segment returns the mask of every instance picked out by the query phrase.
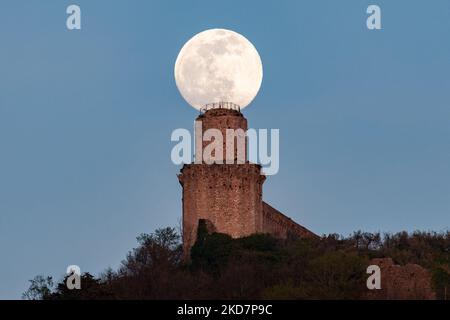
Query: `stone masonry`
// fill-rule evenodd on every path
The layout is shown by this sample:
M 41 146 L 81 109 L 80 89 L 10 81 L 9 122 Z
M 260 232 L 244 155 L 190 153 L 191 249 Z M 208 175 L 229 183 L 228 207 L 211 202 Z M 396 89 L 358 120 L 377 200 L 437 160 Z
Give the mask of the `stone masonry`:
M 261 172 L 261 165 L 249 163 L 246 157 L 244 163 L 224 164 L 215 163 L 209 164 L 205 163 L 205 159 L 199 161 L 202 153 L 200 147 L 204 148 L 214 141 L 204 141 L 200 144 L 200 140 L 207 129 L 217 129 L 221 131 L 224 138 L 223 149 L 224 155 L 223 159 L 236 160 L 239 137 L 234 137 L 234 144 L 233 153 L 226 154 L 227 143 L 225 138 L 227 129 L 242 129 L 238 135 L 242 138 L 242 132 L 244 132 L 244 146 L 246 151 L 245 133 L 247 129 L 247 121 L 240 111 L 221 108 L 209 110 L 199 116 L 196 120 L 201 122 L 201 131 L 197 128 L 196 137 L 196 162 L 184 165 L 178 177 L 183 189 L 183 244 L 186 257 L 196 239 L 197 229 L 199 220 L 207 220 L 217 232 L 228 234 L 235 238 L 246 236 L 257 233 L 268 233 L 280 238 L 285 238 L 289 236 L 308 237 L 317 237 L 314 233 L 303 227 L 262 201 L 262 187 L 266 178 Z
M 416 264 L 396 265 L 391 258 L 379 258 L 371 260 L 370 264 L 377 265 L 381 268 L 381 290 L 372 290 L 367 293 L 367 298 L 377 300 L 433 300 L 437 298 L 431 284 L 432 282 L 432 277 L 429 271 Z

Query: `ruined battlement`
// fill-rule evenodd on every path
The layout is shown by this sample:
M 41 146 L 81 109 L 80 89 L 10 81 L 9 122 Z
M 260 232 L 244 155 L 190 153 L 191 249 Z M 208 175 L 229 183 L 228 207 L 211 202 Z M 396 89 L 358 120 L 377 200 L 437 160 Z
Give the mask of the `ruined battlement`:
M 224 163 L 205 163 L 202 150 L 215 141 L 204 140 L 205 133 L 210 129 L 219 130 L 225 137 L 228 129 L 239 130 L 244 133 L 233 138 L 235 140 L 233 152 L 227 156 L 226 151 L 226 141 L 223 142 L 223 159 L 237 159 L 237 152 L 238 140 L 243 138 L 245 154 L 247 150 L 247 142 L 245 134 L 247 130 L 247 120 L 238 109 L 220 108 L 211 108 L 198 116 L 196 122 L 200 122 L 199 127 L 196 123 L 196 159 L 203 159 L 191 164 L 185 164 L 180 171 L 178 178 L 183 190 L 183 241 L 185 256 L 188 257 L 189 252 L 196 239 L 198 224 L 201 219 L 207 221 L 211 229 L 221 233 L 225 233 L 235 238 L 242 237 L 257 233 L 268 233 L 280 238 L 286 238 L 290 236 L 303 237 L 312 237 L 316 235 L 270 206 L 263 201 L 263 186 L 266 176 L 262 174 L 260 165 L 247 162 L 247 154 L 243 163 L 228 164 Z
M 263 218 L 262 233 L 267 233 L 279 238 L 299 237 L 302 238 L 314 238 L 318 237 L 318 236 L 306 228 L 300 225 L 271 206 L 265 202 L 263 202 Z
M 381 290 L 368 290 L 366 297 L 368 299 L 381 300 L 436 300 L 436 294 L 432 287 L 432 276 L 429 270 L 426 269 L 419 265 L 410 263 L 403 265 L 399 265 L 395 264 L 392 258 L 375 258 L 370 261 L 370 264 L 379 266 L 381 271 Z

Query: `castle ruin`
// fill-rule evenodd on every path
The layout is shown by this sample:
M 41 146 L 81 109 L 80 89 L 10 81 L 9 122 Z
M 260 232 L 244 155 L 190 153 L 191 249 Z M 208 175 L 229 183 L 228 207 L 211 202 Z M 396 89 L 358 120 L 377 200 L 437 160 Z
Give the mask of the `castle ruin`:
M 235 136 L 234 151 L 227 154 L 225 140 L 223 149 L 224 155 L 222 159 L 232 158 L 233 164 L 205 163 L 205 159 L 184 165 L 178 176 L 182 189 L 182 200 L 183 216 L 182 220 L 183 232 L 183 244 L 185 255 L 189 254 L 190 249 L 196 241 L 197 229 L 200 220 L 205 220 L 213 231 L 227 234 L 234 238 L 242 237 L 257 233 L 270 234 L 278 238 L 297 237 L 317 237 L 314 233 L 295 222 L 263 201 L 263 184 L 266 178 L 262 173 L 260 164 L 249 163 L 247 156 L 247 142 L 245 138 L 245 160 L 242 164 L 238 162 L 237 140 Z M 248 132 L 247 120 L 238 108 L 227 108 L 221 107 L 207 110 L 201 113 L 196 120 L 201 122 L 201 126 L 195 134 L 203 136 L 207 129 L 219 129 L 225 138 L 227 129 L 233 129 L 237 132 Z M 204 141 L 200 144 L 196 144 L 196 158 L 198 158 L 200 147 L 204 148 L 212 141 Z

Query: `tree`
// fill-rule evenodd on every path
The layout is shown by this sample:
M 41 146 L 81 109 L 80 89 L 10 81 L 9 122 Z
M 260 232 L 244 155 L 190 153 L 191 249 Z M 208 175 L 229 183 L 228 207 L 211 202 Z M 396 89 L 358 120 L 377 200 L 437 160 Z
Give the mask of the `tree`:
M 381 237 L 379 233 L 356 232 L 350 238 L 334 234 L 312 239 L 277 239 L 267 234 L 256 234 L 236 239 L 225 234 L 209 232 L 206 223 L 199 223 L 197 240 L 191 250 L 191 261 L 183 261 L 180 237 L 173 227 L 160 229 L 151 234 L 142 234 L 137 238 L 138 246 L 129 252 L 118 271 L 108 268 L 98 279 L 86 272 L 81 277 L 81 290 L 69 290 L 66 284 L 67 276 L 53 288 L 52 277 L 39 276 L 32 280 L 30 287 L 23 295 L 24 299 L 51 299 L 55 300 L 100 299 L 322 299 L 367 299 L 367 267 L 372 259 L 390 257 L 398 264 L 416 263 L 433 272 L 433 287 L 439 299 L 449 299 L 450 279 L 450 233 L 440 233 L 424 232 L 388 234 Z M 429 287 L 427 283 L 419 288 Z
M 27 291 L 23 293 L 22 298 L 25 300 L 42 300 L 46 299 L 50 296 L 54 284 L 51 276 L 45 277 L 41 275 L 37 275 L 34 279 L 28 281 L 31 283 Z

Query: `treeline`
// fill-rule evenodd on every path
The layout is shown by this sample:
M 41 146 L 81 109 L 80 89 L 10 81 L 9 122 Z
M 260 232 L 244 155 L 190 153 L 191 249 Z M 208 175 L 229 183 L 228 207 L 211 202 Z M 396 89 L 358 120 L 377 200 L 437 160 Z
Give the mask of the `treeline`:
M 70 299 L 363 299 L 367 291 L 366 282 L 367 278 L 366 269 L 371 259 L 389 257 L 397 264 L 415 263 L 427 269 L 432 273 L 432 285 L 438 299 L 449 299 L 450 283 L 450 232 L 443 233 L 423 232 L 387 234 L 356 232 L 351 237 L 344 237 L 334 234 L 315 239 L 296 239 L 280 240 L 267 235 L 257 235 L 236 239 L 220 233 L 208 234 L 205 227 L 200 224 L 197 241 L 191 251 L 190 262 L 183 261 L 180 237 L 173 228 L 160 229 L 151 234 L 143 234 L 137 238 L 139 246 L 128 253 L 118 270 L 107 270 L 97 278 L 88 273 L 83 274 L 81 278 L 82 290 L 69 290 L 66 285 L 67 277 L 55 285 L 51 277 L 39 276 L 32 280 L 30 287 L 24 294 L 25 299 L 63 300 Z

